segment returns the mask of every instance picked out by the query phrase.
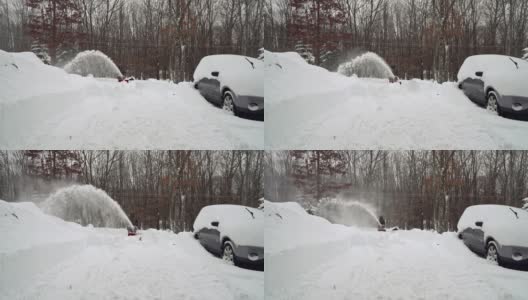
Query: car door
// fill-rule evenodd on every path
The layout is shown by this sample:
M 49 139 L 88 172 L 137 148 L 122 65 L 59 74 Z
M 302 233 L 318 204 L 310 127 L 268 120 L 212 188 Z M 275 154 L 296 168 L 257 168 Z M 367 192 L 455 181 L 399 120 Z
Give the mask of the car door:
M 464 80 L 463 87 L 465 94 L 472 100 L 476 102 L 481 104 L 485 104 L 485 100 L 483 97 L 484 83 L 482 79 L 480 78 L 468 78 Z

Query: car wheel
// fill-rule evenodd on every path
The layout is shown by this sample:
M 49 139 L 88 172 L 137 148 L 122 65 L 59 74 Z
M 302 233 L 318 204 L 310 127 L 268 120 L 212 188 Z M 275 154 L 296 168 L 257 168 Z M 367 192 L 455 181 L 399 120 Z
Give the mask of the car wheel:
M 498 102 L 498 97 L 496 93 L 497 92 L 491 91 L 489 93 L 488 91 L 487 100 L 486 109 L 491 112 L 495 114 L 500 115 L 500 108 Z
M 486 258 L 488 261 L 496 265 L 499 265 L 499 256 L 497 248 L 497 244 L 493 241 L 489 241 L 487 245 L 487 249 L 486 254 L 487 252 Z
M 233 248 L 230 242 L 228 241 L 224 242 L 222 259 L 229 264 L 234 265 L 235 265 L 235 258 Z
M 194 89 L 198 89 L 198 83 L 195 83 L 194 85 Z
M 234 101 L 234 97 L 232 93 L 230 91 L 226 91 L 225 93 L 224 91 L 223 98 L 222 109 L 234 115 L 236 115 L 236 109 Z

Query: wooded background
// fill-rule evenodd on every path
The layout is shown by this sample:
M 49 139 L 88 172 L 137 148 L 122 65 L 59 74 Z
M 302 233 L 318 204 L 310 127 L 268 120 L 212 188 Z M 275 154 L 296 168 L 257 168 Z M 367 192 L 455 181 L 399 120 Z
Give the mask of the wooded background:
M 0 49 L 8 51 L 33 51 L 44 57 L 47 52 L 51 64 L 62 66 L 78 52 L 86 49 L 103 51 L 116 63 L 124 74 L 145 78 L 171 79 L 175 81 L 192 80 L 192 75 L 197 64 L 203 56 L 218 53 L 239 54 L 256 57 L 259 49 L 263 47 L 264 5 L 263 0 L 0 0 Z
M 502 54 L 520 57 L 523 49 L 528 47 L 528 1 L 524 0 L 266 0 L 265 41 L 266 48 L 277 51 L 297 51 L 305 56 L 314 55 L 314 63 L 335 71 L 339 63 L 364 51 L 373 51 L 379 54 L 392 66 L 397 76 L 410 78 L 435 79 L 439 81 L 455 80 L 459 67 L 467 56 L 486 53 Z
M 118 202 L 134 224 L 146 228 L 170 229 L 176 232 L 192 229 L 192 225 L 199 210 L 205 205 L 230 203 L 257 207 L 263 194 L 263 179 L 264 153 L 260 151 L 0 151 L 0 199 L 7 201 L 42 201 L 52 192 L 63 186 L 74 184 L 89 184 L 102 189 Z
M 476 204 L 504 204 L 518 207 L 522 206 L 522 199 L 528 197 L 528 151 L 277 151 L 266 153 L 265 184 L 265 198 L 274 201 L 299 201 L 307 209 L 338 196 L 371 204 L 387 219 L 389 225 L 409 228 L 434 229 L 438 231 L 456 230 L 456 224 L 465 207 Z

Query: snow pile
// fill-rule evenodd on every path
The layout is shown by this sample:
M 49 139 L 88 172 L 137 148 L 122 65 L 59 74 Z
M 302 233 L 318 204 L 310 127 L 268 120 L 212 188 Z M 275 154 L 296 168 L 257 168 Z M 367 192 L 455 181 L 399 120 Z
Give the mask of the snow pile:
M 526 198 L 525 198 L 522 200 L 523 204 L 522 208 L 526 210 L 528 210 L 528 197 Z
M 0 50 L 0 104 L 7 103 L 13 103 L 40 95 L 54 95 L 61 92 L 81 89 L 87 83 L 76 80 L 70 76 L 62 69 L 44 64 L 35 54 L 30 52 L 14 53 L 10 53 Z M 26 123 L 30 118 L 23 118 Z M 0 114 L 0 120 L 5 117 Z M 0 131 L 0 136 L 4 135 Z
M 528 212 L 518 208 L 504 205 L 476 205 L 466 208 L 459 220 L 457 227 L 458 231 L 460 232 L 467 228 L 476 229 L 482 229 L 484 232 L 484 241 L 490 236 L 502 245 L 512 245 L 524 247 L 528 247 Z M 475 222 L 483 222 L 482 227 L 477 227 Z
M 237 55 L 210 55 L 202 58 L 195 71 L 193 77 L 195 82 L 205 78 L 218 79 L 222 88 L 227 87 L 239 95 L 264 97 L 263 61 L 249 57 Z M 219 72 L 218 77 L 213 77 L 211 72 Z
M 74 74 L 85 76 L 92 75 L 95 77 L 99 77 L 116 78 L 123 75 L 122 74 L 119 69 L 111 59 L 103 53 L 97 50 L 89 50 L 78 53 L 72 61 L 65 65 L 64 69 L 69 73 Z
M 468 57 L 462 65 L 457 76 L 458 82 L 462 82 L 466 78 L 477 79 L 481 79 L 484 83 L 485 88 L 492 87 L 500 94 L 504 96 L 521 96 L 528 97 L 528 85 L 526 84 L 528 76 L 528 62 L 515 57 L 500 55 L 478 55 Z M 483 75 L 480 77 L 475 74 L 477 72 L 483 72 Z
M 91 224 L 96 227 L 102 227 L 121 228 L 132 225 L 129 219 L 123 211 L 119 204 L 111 198 L 102 190 L 89 185 L 84 185 L 80 186 L 77 185 L 60 189 L 43 202 L 41 206 L 44 212 L 61 218 L 67 221 L 75 222 L 84 226 Z
M 350 76 L 355 75 L 359 77 L 376 78 L 386 79 L 394 77 L 394 75 L 391 69 L 387 63 L 380 56 L 375 53 L 371 52 L 367 52 L 354 58 L 350 62 L 346 62 L 339 65 L 337 72 L 341 74 L 346 76 Z
M 220 241 L 226 236 L 236 244 L 242 246 L 251 246 L 264 247 L 264 217 L 262 211 L 254 208 L 238 205 L 210 205 L 202 208 L 195 221 L 193 227 L 195 232 L 203 228 L 218 229 L 220 233 Z M 214 221 L 220 222 L 218 227 L 213 227 L 210 223 Z
M 345 239 L 350 232 L 349 228 L 345 226 L 330 223 L 329 221 L 321 217 L 308 214 L 297 202 L 288 202 L 280 203 L 265 201 L 264 210 L 266 220 L 265 233 L 266 241 L 265 254 L 272 254 L 302 246 L 311 245 L 327 241 Z

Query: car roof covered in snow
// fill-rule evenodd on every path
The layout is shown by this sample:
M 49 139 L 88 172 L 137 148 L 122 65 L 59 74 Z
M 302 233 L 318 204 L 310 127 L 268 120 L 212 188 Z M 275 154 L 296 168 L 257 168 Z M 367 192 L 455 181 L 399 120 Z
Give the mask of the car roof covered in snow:
M 262 211 L 258 209 L 240 205 L 224 204 L 212 205 L 203 207 L 196 218 L 192 229 L 196 232 L 203 228 L 218 229 L 221 234 L 221 238 L 226 237 L 230 238 L 236 245 L 247 245 L 264 247 L 264 216 Z M 217 220 L 219 223 L 218 227 L 213 227 L 210 223 Z

